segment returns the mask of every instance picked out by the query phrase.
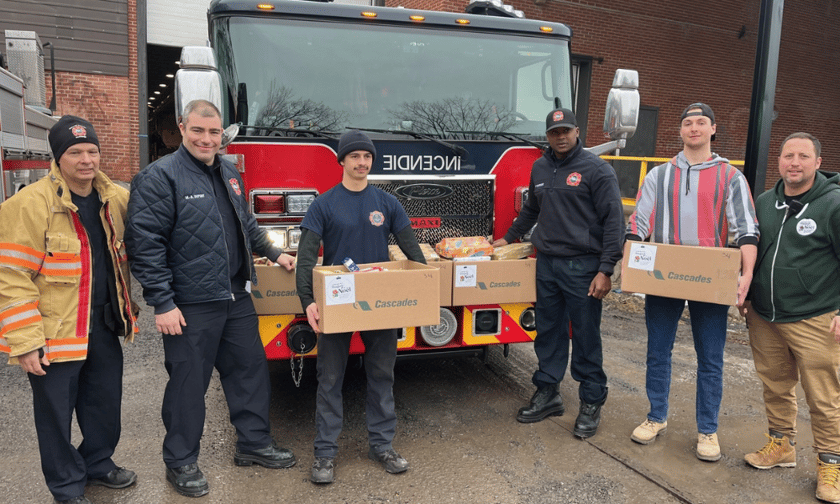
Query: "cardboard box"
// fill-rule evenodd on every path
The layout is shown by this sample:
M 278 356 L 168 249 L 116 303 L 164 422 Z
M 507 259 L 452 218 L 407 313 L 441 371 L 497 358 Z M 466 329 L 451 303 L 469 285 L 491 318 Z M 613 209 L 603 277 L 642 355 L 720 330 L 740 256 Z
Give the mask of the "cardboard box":
M 388 271 L 360 273 L 346 273 L 343 266 L 320 266 L 313 269 L 313 292 L 320 315 L 319 327 L 323 333 L 331 333 L 436 325 L 440 323 L 440 272 L 437 268 L 410 261 L 359 264 L 359 268 L 380 267 Z
M 740 250 L 732 248 L 685 246 L 628 241 L 625 246 L 621 272 L 621 287 L 623 291 L 656 295 L 660 296 L 730 305 L 735 305 L 737 301 L 737 287 L 741 263 Z
M 452 306 L 453 274 L 453 262 L 450 260 L 443 259 L 436 261 L 429 261 L 428 265 L 439 269 L 440 273 L 440 306 L 445 307 Z
M 258 283 L 251 286 L 251 293 L 257 315 L 299 314 L 303 312 L 296 290 L 295 270 L 287 271 L 284 267 L 275 265 L 271 266 L 257 264 L 255 267 Z
M 452 306 L 457 306 L 489 304 L 536 302 L 536 259 L 530 258 L 517 260 L 479 261 L 453 262 L 453 283 Z

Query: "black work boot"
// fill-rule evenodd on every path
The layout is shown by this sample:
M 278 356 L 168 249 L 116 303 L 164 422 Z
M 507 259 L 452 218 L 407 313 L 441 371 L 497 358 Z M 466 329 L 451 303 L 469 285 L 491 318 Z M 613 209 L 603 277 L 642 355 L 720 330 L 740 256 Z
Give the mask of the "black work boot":
M 528 406 L 521 408 L 518 412 L 516 419 L 522 423 L 531 423 L 540 421 L 549 416 L 562 416 L 565 410 L 562 399 L 557 389 L 557 385 L 539 387 L 532 397 Z
M 574 436 L 581 438 L 587 438 L 596 434 L 600 421 L 600 414 L 601 408 L 605 401 L 595 404 L 591 404 L 581 401 L 579 414 L 576 419 L 573 432 Z

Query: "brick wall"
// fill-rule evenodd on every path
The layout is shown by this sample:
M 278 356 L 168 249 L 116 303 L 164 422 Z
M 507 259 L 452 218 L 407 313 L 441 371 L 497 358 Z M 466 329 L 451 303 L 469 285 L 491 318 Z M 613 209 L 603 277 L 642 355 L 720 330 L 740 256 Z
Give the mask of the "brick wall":
M 705 2 L 656 0 L 537 0 L 508 0 L 507 2 L 524 11 L 527 18 L 566 23 L 573 29 L 572 52 L 604 60 L 593 64 L 588 140 L 591 146 L 603 141 L 598 127 L 603 121 L 606 97 L 616 68 L 629 68 L 639 70 L 642 104 L 659 108 L 656 156 L 670 157 L 682 148 L 678 130 L 679 115 L 687 104 L 697 101 L 707 102 L 715 111 L 718 128 L 717 139 L 712 146 L 715 152 L 731 159 L 744 160 L 758 30 L 759 2 L 742 0 L 709 0 Z M 776 160 L 781 140 L 793 131 L 809 131 L 823 142 L 823 168 L 836 171 L 840 165 L 840 147 L 830 134 L 840 130 L 840 91 L 840 34 L 835 28 L 840 22 L 840 5 L 834 0 L 790 0 L 785 3 L 775 108 L 779 115 L 773 125 L 766 183 L 769 189 L 778 179 Z M 462 12 L 468 0 L 389 0 L 388 5 Z
M 129 0 L 128 35 L 129 51 L 129 75 L 125 77 L 94 74 L 56 72 L 56 95 L 57 115 L 71 114 L 87 119 L 94 125 L 101 144 L 101 169 L 113 179 L 127 181 L 139 170 L 139 147 L 138 136 L 139 132 L 137 60 L 136 0 Z M 51 77 L 48 72 L 46 76 L 47 102 L 51 99 Z

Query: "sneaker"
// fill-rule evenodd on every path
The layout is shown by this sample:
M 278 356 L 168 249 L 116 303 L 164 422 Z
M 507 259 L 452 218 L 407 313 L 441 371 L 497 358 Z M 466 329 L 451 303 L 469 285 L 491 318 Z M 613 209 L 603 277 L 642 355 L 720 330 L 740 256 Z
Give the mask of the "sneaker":
M 782 467 L 791 468 L 796 467 L 796 451 L 793 443 L 787 436 L 771 431 L 767 436 L 768 440 L 767 444 L 761 449 L 756 452 L 747 454 L 743 457 L 747 464 L 758 469 L 770 469 L 776 467 Z
M 402 457 L 392 449 L 379 452 L 375 452 L 373 448 L 370 448 L 368 455 L 369 458 L 380 463 L 388 473 L 395 474 L 402 473 L 409 469 L 409 463 Z
M 314 460 L 311 472 L 311 482 L 317 484 L 326 484 L 334 482 L 334 462 L 333 458 L 319 457 Z
M 80 496 L 76 497 L 66 500 L 55 500 L 54 502 L 57 504 L 94 504 L 89 500 L 88 500 L 84 494 Z
M 195 462 L 187 465 L 175 468 L 166 467 L 166 479 L 179 494 L 190 497 L 199 497 L 209 493 L 209 485 L 205 477 Z
M 713 462 L 718 461 L 721 457 L 721 453 L 717 435 L 716 433 L 706 434 L 698 433 L 698 439 L 696 451 L 697 458 L 704 461 Z
M 631 440 L 638 443 L 646 445 L 652 443 L 660 435 L 667 433 L 667 421 L 660 423 L 647 419 L 635 429 L 631 435 Z
M 278 447 L 274 441 L 266 447 L 261 449 L 250 451 L 242 451 L 237 446 L 234 457 L 234 461 L 237 466 L 250 466 L 253 464 L 257 464 L 267 468 L 288 468 L 295 465 L 296 459 L 292 451 L 287 449 Z
M 816 491 L 816 498 L 819 500 L 832 503 L 840 503 L 840 482 L 837 477 L 840 476 L 840 456 L 822 453 L 818 457 L 818 475 Z
M 89 478 L 86 484 L 97 486 L 103 486 L 114 489 L 120 489 L 128 487 L 136 483 L 137 477 L 135 472 L 119 467 L 117 467 L 104 476 L 97 478 Z

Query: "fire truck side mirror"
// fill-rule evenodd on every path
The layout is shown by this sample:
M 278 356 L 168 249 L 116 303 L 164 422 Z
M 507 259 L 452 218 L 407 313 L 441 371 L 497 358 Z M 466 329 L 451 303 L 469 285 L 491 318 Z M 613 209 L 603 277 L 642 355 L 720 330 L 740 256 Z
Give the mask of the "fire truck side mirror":
M 637 70 L 617 69 L 614 78 L 612 86 L 607 99 L 603 131 L 613 140 L 626 139 L 632 137 L 637 128 L 640 104 L 640 99 L 638 88 L 639 77 Z
M 228 145 L 235 139 L 239 132 L 240 124 L 236 123 L 230 125 L 223 131 L 221 145 L 220 143 L 220 148 L 224 148 Z
M 221 112 L 222 108 L 221 79 L 216 69 L 215 57 L 210 47 L 198 46 L 187 46 L 182 49 L 180 60 L 180 69 L 176 72 L 174 89 L 176 121 L 182 117 L 185 106 L 191 101 L 198 99 L 202 99 L 212 102 Z

